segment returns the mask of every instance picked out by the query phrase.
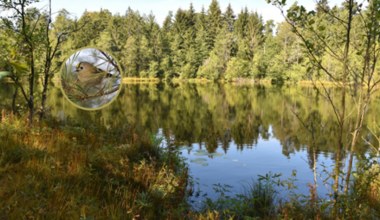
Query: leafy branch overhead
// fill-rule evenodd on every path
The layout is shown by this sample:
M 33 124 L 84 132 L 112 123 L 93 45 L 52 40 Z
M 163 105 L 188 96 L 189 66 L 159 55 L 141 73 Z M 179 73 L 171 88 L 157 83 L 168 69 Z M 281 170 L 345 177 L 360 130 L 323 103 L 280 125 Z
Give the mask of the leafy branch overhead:
M 52 24 L 51 11 L 51 6 L 49 3 L 49 10 L 43 11 L 33 7 L 33 4 L 39 1 L 29 0 L 16 0 L 10 1 L 4 0 L 0 2 L 0 7 L 5 13 L 1 15 L 0 27 L 1 25 L 0 44 L 3 49 L 0 54 L 3 58 L 0 61 L 0 70 L 3 69 L 9 72 L 9 78 L 15 83 L 16 89 L 12 99 L 15 104 L 20 91 L 29 112 L 29 125 L 33 124 L 35 114 L 39 112 L 39 120 L 43 118 L 47 108 L 46 103 L 49 85 L 52 77 L 59 67 L 59 63 L 55 61 L 62 53 L 60 49 L 64 41 L 68 40 L 68 35 L 78 30 L 74 21 L 71 25 L 66 24 L 61 26 L 57 26 L 58 18 L 54 24 Z M 12 108 L 14 112 L 19 112 L 14 103 Z

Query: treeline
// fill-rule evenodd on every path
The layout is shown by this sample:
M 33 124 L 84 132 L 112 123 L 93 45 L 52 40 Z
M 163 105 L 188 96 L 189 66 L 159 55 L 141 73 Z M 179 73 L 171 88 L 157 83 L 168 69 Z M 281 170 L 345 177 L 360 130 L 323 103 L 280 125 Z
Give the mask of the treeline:
M 153 14 L 144 16 L 129 7 L 124 15 L 114 14 L 107 10 L 101 10 L 97 12 L 86 12 L 77 20 L 71 19 L 68 12 L 64 10 L 60 11 L 54 22 L 54 34 L 62 33 L 67 29 L 78 29 L 70 34 L 62 46 L 60 56 L 61 62 L 70 54 L 79 48 L 95 46 L 109 51 L 119 60 L 126 77 L 156 77 L 168 79 L 173 78 L 204 78 L 214 80 L 231 80 L 240 78 L 261 79 L 269 79 L 279 81 L 292 80 L 297 81 L 310 79 L 314 71 L 307 58 L 306 52 L 301 42 L 292 31 L 291 26 L 284 22 L 276 26 L 272 20 L 264 22 L 262 16 L 256 12 L 252 12 L 247 8 L 242 9 L 239 13 L 235 13 L 229 5 L 225 10 L 221 9 L 217 0 L 213 0 L 207 9 L 202 8 L 201 12 L 196 12 L 191 3 L 187 10 L 179 9 L 174 14 L 170 11 L 161 27 L 157 22 Z M 342 25 L 337 22 L 326 20 L 326 10 L 332 11 L 336 16 L 344 12 L 344 7 L 340 8 L 336 6 L 330 9 L 326 1 L 324 6 L 319 5 L 316 9 L 314 16 L 318 19 L 319 31 L 326 33 L 325 36 L 327 41 L 334 41 L 337 50 L 341 49 L 340 40 L 336 33 L 342 30 Z M 330 63 L 329 68 L 339 70 L 339 64 Z M 329 62 L 329 54 L 325 54 L 323 60 Z M 353 27 L 359 30 L 360 25 Z
M 256 12 L 250 12 L 247 7 L 236 14 L 230 4 L 223 12 L 216 0 L 213 0 L 206 11 L 203 7 L 200 12 L 196 12 L 191 3 L 187 10 L 179 9 L 174 14 L 170 11 L 162 25 L 158 25 L 153 14 L 143 16 L 129 7 L 124 15 L 114 15 L 106 9 L 98 12 L 84 12 L 77 22 L 71 19 L 67 11 L 61 10 L 53 26 L 57 31 L 75 25 L 81 29 L 70 35 L 62 49 L 64 57 L 81 47 L 97 46 L 109 51 L 119 60 L 126 76 L 131 77 L 188 78 L 204 78 L 216 80 L 221 79 L 246 78 L 263 78 L 267 77 L 284 78 L 283 73 L 276 75 L 279 70 L 274 69 L 272 58 L 287 46 L 291 45 L 294 40 L 283 42 L 280 36 L 273 37 L 274 27 L 274 21 L 264 22 L 261 16 Z M 281 27 L 281 32 L 287 32 L 289 38 L 294 36 L 287 30 Z
M 58 14 L 50 27 L 51 45 L 59 39 L 60 45 L 54 59 L 57 69 L 67 57 L 80 48 L 87 47 L 97 47 L 111 52 L 120 63 L 125 75 L 129 77 L 157 77 L 166 79 L 177 78 L 187 79 L 192 78 L 204 78 L 214 80 L 232 80 L 241 78 L 274 80 L 279 82 L 307 80 L 314 79 L 329 80 L 343 71 L 342 63 L 336 61 L 335 52 L 343 51 L 346 39 L 344 35 L 346 27 L 340 21 L 344 19 L 347 13 L 345 5 L 330 7 L 326 1 L 318 2 L 314 11 L 308 13 L 308 20 L 314 21 L 312 25 L 317 34 L 308 33 L 309 45 L 296 36 L 292 27 L 286 21 L 276 24 L 271 20 L 264 22 L 261 15 L 246 8 L 237 13 L 233 11 L 231 5 L 222 10 L 217 0 L 213 0 L 207 8 L 202 8 L 201 12 L 196 12 L 192 4 L 186 9 L 179 9 L 174 13 L 169 13 L 161 26 L 157 23 L 153 14 L 142 15 L 128 7 L 124 15 L 114 14 L 105 9 L 95 12 L 85 11 L 79 19 L 73 19 L 66 10 L 62 9 Z M 362 11 L 353 13 L 353 23 L 351 35 L 351 40 L 357 52 L 349 54 L 350 63 L 354 64 L 362 61 L 365 48 L 364 41 L 365 19 L 367 8 L 361 9 Z M 318 56 L 318 60 L 331 74 L 320 74 L 316 64 L 310 62 L 307 48 L 313 50 L 314 55 Z M 0 46 L 6 48 L 13 48 L 12 43 L 19 40 L 10 38 L 3 28 L 0 38 Z M 5 65 L 16 49 L 0 51 L 0 69 L 8 69 Z M 29 9 L 28 15 L 31 20 L 41 19 L 38 23 L 46 22 L 49 18 L 41 17 L 42 13 L 35 9 Z M 317 35 L 319 41 L 323 40 L 324 44 L 313 45 L 313 40 Z M 39 56 L 36 48 L 35 56 L 36 62 L 45 55 Z M 355 71 L 360 65 L 353 65 L 349 68 Z M 0 25 L 5 26 L 4 20 Z

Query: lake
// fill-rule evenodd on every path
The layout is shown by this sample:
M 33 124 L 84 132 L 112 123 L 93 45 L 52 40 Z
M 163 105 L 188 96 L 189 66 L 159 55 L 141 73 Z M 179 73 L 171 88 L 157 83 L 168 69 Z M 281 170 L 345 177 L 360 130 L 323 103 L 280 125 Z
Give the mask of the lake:
M 256 181 L 259 175 L 281 173 L 281 179 L 292 178 L 292 174 L 296 173 L 294 182 L 297 187 L 293 192 L 309 194 L 310 186 L 317 184 L 318 195 L 324 197 L 332 193 L 332 179 L 329 178 L 339 161 L 342 173 L 346 172 L 350 152 L 347 147 L 339 151 L 337 138 L 338 128 L 333 110 L 329 102 L 312 87 L 286 86 L 282 87 L 239 84 L 193 83 L 163 83 L 157 84 L 125 84 L 118 98 L 108 106 L 98 111 L 87 111 L 76 108 L 67 101 L 58 88 L 52 88 L 49 98 L 50 113 L 60 121 L 72 120 L 82 124 L 96 126 L 100 125 L 112 129 L 122 129 L 126 126 L 133 126 L 137 136 L 149 135 L 161 138 L 163 147 L 178 150 L 187 161 L 193 180 L 195 193 L 190 199 L 194 207 L 199 207 L 205 197 L 216 199 L 218 194 L 214 189 L 217 183 L 229 190 L 228 194 L 241 193 Z M 368 116 L 364 127 L 374 129 L 379 121 L 378 114 L 380 110 L 379 97 L 375 96 L 368 111 Z M 360 158 L 376 154 L 363 140 L 355 149 L 356 161 Z M 3 107 L 11 104 L 11 85 L 1 86 L 0 95 Z M 374 136 L 365 128 L 361 135 L 370 142 L 374 142 Z M 330 88 L 331 96 L 339 99 L 339 89 Z M 289 192 L 283 189 L 278 196 L 285 198 Z M 348 109 L 354 109 L 354 104 L 348 100 Z M 347 140 L 351 135 L 346 132 Z M 348 123 L 348 127 L 353 125 Z

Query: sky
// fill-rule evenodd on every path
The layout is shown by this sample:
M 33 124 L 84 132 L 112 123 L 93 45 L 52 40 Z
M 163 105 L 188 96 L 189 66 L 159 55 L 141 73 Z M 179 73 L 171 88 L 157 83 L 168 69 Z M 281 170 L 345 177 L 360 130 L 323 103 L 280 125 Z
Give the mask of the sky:
M 134 11 L 138 10 L 142 14 L 148 14 L 152 12 L 155 16 L 157 22 L 161 25 L 170 10 L 171 11 L 176 12 L 178 8 L 188 9 L 191 2 L 198 13 L 204 5 L 206 11 L 212 0 L 52 0 L 52 13 L 57 12 L 61 9 L 64 8 L 71 13 L 72 17 L 76 17 L 79 18 L 85 10 L 90 11 L 98 11 L 101 9 L 107 9 L 114 13 L 124 14 L 128 7 L 131 7 Z M 262 16 L 265 21 L 271 19 L 277 22 L 279 22 L 283 20 L 282 16 L 277 8 L 267 3 L 266 0 L 218 0 L 220 6 L 223 12 L 230 3 L 236 15 L 238 14 L 242 8 L 246 7 L 251 11 L 257 12 L 262 15 Z M 315 4 L 315 0 L 298 0 L 299 3 L 310 9 L 314 8 Z M 38 8 L 47 8 L 49 0 L 41 0 L 41 2 L 35 5 Z M 329 0 L 330 4 L 338 4 L 340 5 L 343 0 Z M 288 5 L 296 1 L 288 0 Z

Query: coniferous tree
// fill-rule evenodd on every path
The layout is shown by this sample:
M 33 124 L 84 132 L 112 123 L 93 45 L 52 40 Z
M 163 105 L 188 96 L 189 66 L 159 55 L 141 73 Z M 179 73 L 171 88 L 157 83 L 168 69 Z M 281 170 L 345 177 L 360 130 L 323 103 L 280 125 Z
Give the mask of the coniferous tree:
M 195 40 L 197 57 L 196 58 L 196 64 L 198 67 L 201 66 L 204 61 L 209 55 L 210 49 L 208 43 L 207 44 L 208 33 L 207 26 L 208 28 L 207 21 L 207 17 L 204 7 L 203 9 L 203 6 L 201 11 L 197 16 L 197 18 L 195 26 L 197 32 Z
M 163 77 L 167 79 L 171 78 L 174 76 L 173 65 L 172 59 L 171 44 L 173 40 L 173 36 L 174 30 L 173 32 L 174 27 L 172 19 L 173 19 L 173 13 L 170 11 L 166 17 L 163 23 L 163 25 L 161 29 L 162 45 L 162 60 L 160 64 L 160 68 L 162 71 L 162 76 L 160 77 Z
M 216 36 L 218 35 L 219 30 L 222 26 L 222 15 L 221 10 L 219 4 L 217 0 L 212 0 L 207 13 L 207 21 L 208 39 L 207 37 L 208 48 L 211 49 L 214 47 L 214 44 L 216 40 Z
M 231 4 L 229 4 L 224 14 L 223 15 L 224 24 L 226 27 L 228 31 L 233 32 L 234 30 L 235 16 L 233 10 L 231 6 Z

